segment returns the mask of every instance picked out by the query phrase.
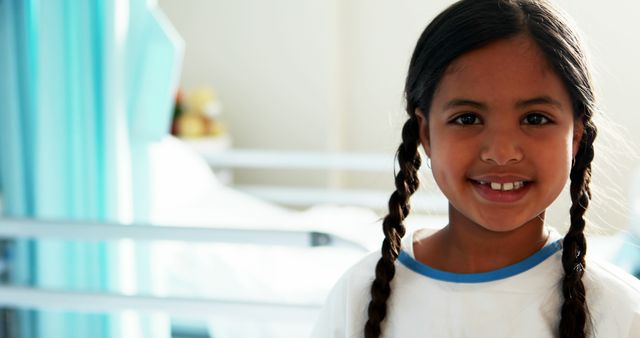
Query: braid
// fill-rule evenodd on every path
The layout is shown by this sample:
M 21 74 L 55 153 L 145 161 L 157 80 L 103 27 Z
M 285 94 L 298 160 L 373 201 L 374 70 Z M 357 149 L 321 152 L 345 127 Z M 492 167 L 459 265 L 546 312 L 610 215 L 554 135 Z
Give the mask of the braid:
M 593 142 L 597 133 L 594 125 L 587 121 L 580 147 L 580 151 L 571 170 L 570 177 L 571 181 L 570 190 L 572 205 L 570 209 L 571 225 L 563 241 L 563 247 L 562 262 L 565 273 L 562 283 L 562 291 L 565 299 L 561 309 L 560 332 L 561 337 L 581 338 L 585 337 L 585 328 L 587 316 L 587 309 L 585 288 L 582 279 L 585 270 L 586 240 L 584 234 L 585 223 L 584 216 L 591 197 L 591 191 L 589 185 L 591 178 L 591 162 L 594 156 Z
M 410 212 L 409 198 L 419 187 L 418 169 L 422 163 L 418 152 L 419 136 L 419 127 L 416 116 L 412 115 L 410 119 L 406 122 L 402 130 L 402 142 L 396 153 L 400 169 L 395 178 L 396 191 L 392 193 L 388 205 L 389 212 L 383 221 L 383 231 L 385 236 L 381 250 L 382 256 L 377 263 L 375 271 L 375 278 L 371 287 L 371 300 L 368 307 L 368 319 L 365 325 L 365 338 L 376 338 L 381 336 L 381 323 L 385 319 L 387 311 L 387 302 L 391 293 L 390 283 L 395 274 L 395 261 L 400 253 L 401 239 L 405 233 L 403 221 Z

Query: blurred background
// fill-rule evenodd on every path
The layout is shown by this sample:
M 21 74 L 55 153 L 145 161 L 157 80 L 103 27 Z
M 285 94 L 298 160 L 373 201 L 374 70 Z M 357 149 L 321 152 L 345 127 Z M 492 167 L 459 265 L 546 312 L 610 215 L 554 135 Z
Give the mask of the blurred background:
M 0 338 L 79 337 L 306 337 L 325 296 L 340 275 L 367 252 L 378 249 L 381 238 L 380 221 L 393 188 L 394 157 L 405 116 L 402 88 L 414 44 L 427 23 L 453 1 L 274 0 L 270 1 L 162 0 L 22 1 L 0 0 L 0 219 Z M 638 90 L 640 42 L 634 32 L 640 31 L 640 4 L 625 1 L 613 5 L 600 1 L 556 0 L 574 19 L 590 49 L 601 105 L 594 177 L 594 200 L 589 210 L 590 255 L 599 256 L 640 277 L 640 163 L 635 145 L 640 144 L 640 119 L 633 102 Z M 412 200 L 414 211 L 407 222 L 409 228 L 445 226 L 447 205 L 425 167 L 420 191 Z M 563 232 L 568 222 L 569 197 L 565 191 L 549 211 L 548 224 Z

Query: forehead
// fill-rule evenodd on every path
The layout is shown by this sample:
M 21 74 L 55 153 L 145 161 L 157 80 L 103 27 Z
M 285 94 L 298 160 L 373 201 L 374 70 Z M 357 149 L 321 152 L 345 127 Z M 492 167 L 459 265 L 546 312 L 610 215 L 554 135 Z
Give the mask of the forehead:
M 519 35 L 514 38 L 499 40 L 476 50 L 471 51 L 454 60 L 448 67 L 435 93 L 433 102 L 459 97 L 487 102 L 489 104 L 507 104 L 532 97 L 543 96 L 548 96 L 564 103 L 568 103 L 570 99 L 563 82 L 553 69 L 536 43 L 529 37 L 525 35 Z

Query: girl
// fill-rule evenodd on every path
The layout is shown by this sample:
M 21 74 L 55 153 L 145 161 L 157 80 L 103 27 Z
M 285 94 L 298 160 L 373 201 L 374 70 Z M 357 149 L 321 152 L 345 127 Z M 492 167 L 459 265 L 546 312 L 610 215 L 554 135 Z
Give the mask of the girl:
M 405 88 L 409 118 L 402 129 L 402 143 L 397 152 L 400 170 L 395 179 L 396 190 L 389 200 L 389 213 L 383 221 L 384 239 L 380 253 L 370 255 L 348 271 L 334 287 L 314 329 L 313 337 L 608 337 L 640 337 L 640 282 L 610 266 L 589 260 L 587 265 L 584 214 L 592 196 L 589 188 L 596 130 L 591 118 L 596 110 L 593 87 L 584 50 L 575 32 L 562 15 L 548 3 L 541 0 L 461 0 L 437 16 L 420 36 L 411 60 Z M 436 232 L 422 230 L 406 235 L 403 221 L 410 211 L 409 198 L 418 189 L 419 145 L 424 148 L 435 181 L 449 201 L 449 224 Z M 570 178 L 571 225 L 564 238 L 544 224 L 545 210 L 557 197 Z

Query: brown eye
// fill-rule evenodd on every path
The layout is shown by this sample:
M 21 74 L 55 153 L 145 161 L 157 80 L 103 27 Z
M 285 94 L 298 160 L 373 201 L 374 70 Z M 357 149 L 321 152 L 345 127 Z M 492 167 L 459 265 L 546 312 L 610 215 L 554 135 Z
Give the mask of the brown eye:
M 525 124 L 532 125 L 542 125 L 547 124 L 551 121 L 547 117 L 541 114 L 537 113 L 531 113 L 533 114 L 528 114 L 523 120 L 524 125 Z
M 480 120 L 478 116 L 474 114 L 470 113 L 466 113 L 458 116 L 452 121 L 456 124 L 465 125 L 471 125 L 480 124 Z

